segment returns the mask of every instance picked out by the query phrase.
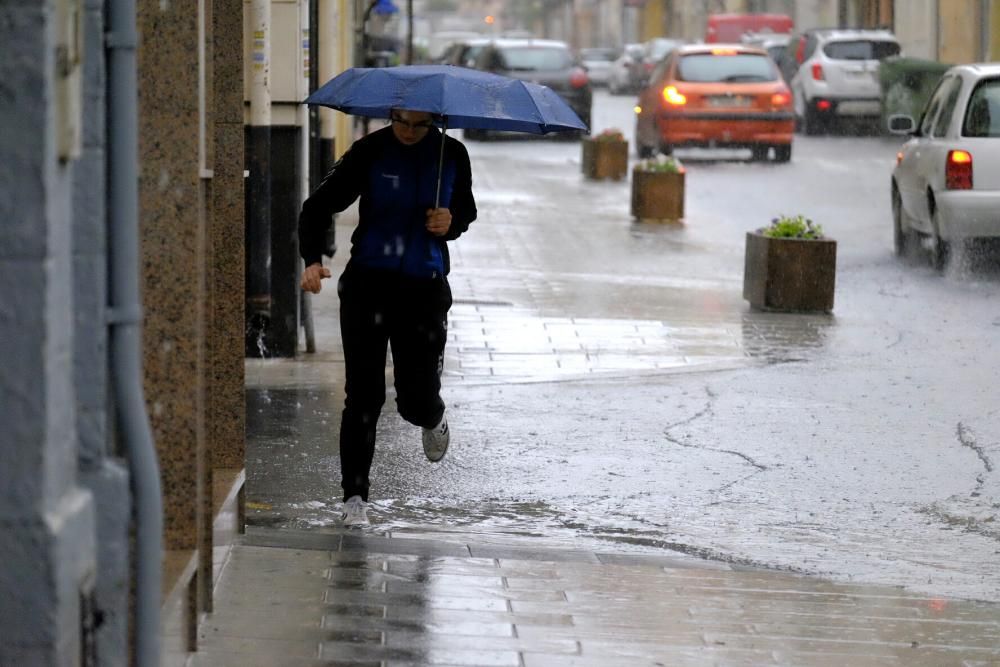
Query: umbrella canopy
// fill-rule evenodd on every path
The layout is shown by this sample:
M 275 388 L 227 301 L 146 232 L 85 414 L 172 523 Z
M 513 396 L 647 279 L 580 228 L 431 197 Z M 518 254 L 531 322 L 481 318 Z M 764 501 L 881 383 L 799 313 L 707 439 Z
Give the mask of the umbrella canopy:
M 540 134 L 552 132 L 587 130 L 586 126 L 562 98 L 549 88 L 538 84 L 471 69 L 448 65 L 418 65 L 378 68 L 351 68 L 336 76 L 309 96 L 304 103 L 329 107 L 349 114 L 377 118 L 389 118 L 392 108 L 427 112 L 444 116 L 445 127 L 522 132 Z

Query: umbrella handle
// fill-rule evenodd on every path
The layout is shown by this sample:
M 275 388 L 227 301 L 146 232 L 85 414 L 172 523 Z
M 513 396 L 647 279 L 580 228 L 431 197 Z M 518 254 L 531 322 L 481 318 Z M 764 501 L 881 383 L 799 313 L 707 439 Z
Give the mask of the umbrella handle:
M 443 164 L 443 157 L 446 133 L 447 129 L 447 116 L 443 116 L 442 136 L 440 144 L 439 159 L 439 164 L 435 200 L 435 210 L 439 207 L 440 199 L 440 193 L 442 180 Z

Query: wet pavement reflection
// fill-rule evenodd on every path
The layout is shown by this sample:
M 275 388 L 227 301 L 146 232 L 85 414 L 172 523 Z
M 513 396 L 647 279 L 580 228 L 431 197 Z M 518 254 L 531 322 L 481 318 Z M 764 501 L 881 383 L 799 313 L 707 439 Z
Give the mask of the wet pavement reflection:
M 732 665 L 1000 665 L 997 606 L 960 599 L 1000 601 L 997 512 L 1000 489 L 1000 421 L 993 374 L 1000 363 L 997 270 L 977 255 L 943 275 L 893 258 L 883 172 L 892 165 L 894 147 L 878 140 L 803 138 L 792 165 L 757 168 L 740 160 L 691 159 L 687 220 L 681 225 L 638 224 L 627 216 L 628 182 L 591 184 L 580 179 L 578 144 L 471 143 L 481 219 L 452 249 L 454 306 L 451 312 L 443 391 L 453 436 L 452 449 L 439 466 L 423 459 L 419 431 L 396 415 L 390 365 L 373 475 L 371 529 L 346 532 L 339 527 L 340 496 L 337 448 L 343 378 L 335 289 L 313 298 L 318 352 L 293 360 L 247 360 L 247 503 L 250 532 L 224 585 L 252 591 L 261 565 L 273 580 L 257 598 L 233 596 L 245 614 L 269 608 L 275 625 L 300 633 L 300 643 L 259 641 L 240 664 L 332 665 Z M 752 312 L 741 298 L 743 236 L 779 212 L 808 211 L 839 237 L 837 302 L 832 316 Z M 220 648 L 242 632 L 238 607 L 230 628 L 220 620 Z M 353 223 L 348 214 L 338 220 L 337 238 L 346 239 Z M 347 257 L 332 261 L 336 276 Z

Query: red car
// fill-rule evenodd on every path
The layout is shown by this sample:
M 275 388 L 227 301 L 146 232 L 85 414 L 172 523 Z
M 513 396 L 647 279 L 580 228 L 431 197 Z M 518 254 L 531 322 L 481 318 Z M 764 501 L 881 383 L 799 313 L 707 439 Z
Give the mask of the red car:
M 657 150 L 669 155 L 674 148 L 692 146 L 730 148 L 751 148 L 752 160 L 766 160 L 772 151 L 776 162 L 790 161 L 795 121 L 791 94 L 775 63 L 763 49 L 741 45 L 691 45 L 678 48 L 656 67 L 648 85 L 640 92 L 637 109 L 635 141 L 639 157 L 651 157 Z

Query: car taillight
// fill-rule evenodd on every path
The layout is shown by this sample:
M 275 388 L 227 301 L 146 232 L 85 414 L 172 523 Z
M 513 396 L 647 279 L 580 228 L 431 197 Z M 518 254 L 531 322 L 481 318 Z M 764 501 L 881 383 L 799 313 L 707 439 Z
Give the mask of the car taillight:
M 814 63 L 811 68 L 812 74 L 813 79 L 819 81 L 825 80 L 825 78 L 822 65 L 819 63 Z
M 681 94 L 675 86 L 667 86 L 663 91 L 662 95 L 664 100 L 671 106 L 682 106 L 687 103 L 687 99 L 685 95 Z
M 586 73 L 583 69 L 574 69 L 570 76 L 569 83 L 574 88 L 580 88 L 586 86 L 588 83 L 588 77 Z
M 896 164 L 898 165 L 902 162 L 904 157 L 904 153 L 902 151 L 898 151 L 896 157 Z
M 946 183 L 946 188 L 950 190 L 968 190 L 973 188 L 973 162 L 971 153 L 963 150 L 950 150 L 947 156 L 945 179 Z
M 830 111 L 832 107 L 832 103 L 828 100 L 824 99 L 820 99 L 816 101 L 816 106 L 817 110 L 822 111 Z
M 786 92 L 780 92 L 772 94 L 770 102 L 772 106 L 780 108 L 788 106 L 791 102 L 791 95 Z

